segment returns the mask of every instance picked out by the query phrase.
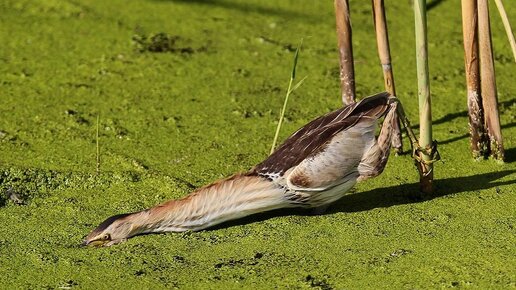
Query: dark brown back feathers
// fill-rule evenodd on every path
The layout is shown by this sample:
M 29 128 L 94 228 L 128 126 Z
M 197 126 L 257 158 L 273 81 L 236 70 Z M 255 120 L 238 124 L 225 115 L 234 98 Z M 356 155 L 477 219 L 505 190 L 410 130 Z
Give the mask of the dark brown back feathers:
M 285 171 L 297 165 L 303 160 L 315 154 L 324 148 L 334 135 L 353 126 L 363 118 L 365 117 L 377 119 L 384 115 L 388 107 L 388 103 L 389 93 L 384 92 L 365 98 L 358 102 L 331 112 L 312 121 L 294 133 L 274 152 L 265 160 L 253 168 L 249 174 L 265 175 L 263 176 L 284 175 Z

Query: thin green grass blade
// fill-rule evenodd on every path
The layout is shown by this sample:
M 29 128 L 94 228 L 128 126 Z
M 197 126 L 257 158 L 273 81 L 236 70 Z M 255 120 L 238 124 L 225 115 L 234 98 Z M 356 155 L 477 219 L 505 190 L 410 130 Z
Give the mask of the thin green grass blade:
M 296 75 L 296 69 L 298 60 L 299 52 L 300 48 L 302 44 L 302 40 L 300 44 L 298 47 L 297 47 L 295 52 L 294 59 L 293 68 L 291 74 L 291 79 L 294 80 Z
M 274 152 L 277 142 L 279 134 L 281 128 L 289 97 L 291 93 L 301 85 L 306 78 L 306 77 L 297 83 L 292 88 L 293 81 L 295 80 L 297 64 L 299 56 L 299 52 L 303 42 L 302 38 L 300 44 L 297 48 L 295 52 L 292 70 L 291 72 L 291 76 L 286 94 L 278 123 L 273 141 L 271 148 L 270 155 Z
M 99 135 L 99 128 L 100 116 L 100 112 L 97 116 L 96 131 L 96 174 L 98 175 L 100 172 L 100 154 Z
M 305 76 L 304 78 L 299 81 L 299 82 L 294 85 L 290 91 L 290 93 L 294 92 L 300 85 L 301 87 L 301 85 L 308 76 Z

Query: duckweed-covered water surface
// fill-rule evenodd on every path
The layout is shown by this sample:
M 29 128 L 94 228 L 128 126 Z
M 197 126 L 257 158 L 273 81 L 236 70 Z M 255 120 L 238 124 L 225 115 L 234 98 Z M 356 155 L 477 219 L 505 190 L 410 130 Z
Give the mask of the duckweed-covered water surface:
M 435 194 L 424 196 L 418 195 L 418 175 L 409 155 L 391 156 L 384 174 L 361 184 L 322 215 L 311 215 L 309 211 L 287 210 L 261 214 L 201 232 L 139 236 L 114 247 L 97 249 L 78 246 L 86 234 L 107 217 L 119 213 L 137 211 L 186 194 L 196 188 L 233 173 L 245 171 L 268 156 L 288 80 L 293 54 L 300 39 L 304 39 L 298 64 L 298 77 L 308 76 L 301 87 L 291 96 L 280 136 L 282 140 L 309 120 L 341 106 L 333 1 L 179 0 L 105 1 L 6 1 L 0 4 L 0 246 L 0 273 L 2 288 L 113 288 L 117 289 L 136 288 L 318 288 L 322 289 L 439 288 L 468 287 L 480 289 L 516 287 L 515 211 L 516 205 L 516 141 L 515 66 L 503 27 L 495 7 L 490 7 L 501 119 L 507 159 L 504 165 L 491 160 L 473 161 L 469 153 L 461 22 L 460 1 L 430 1 L 428 16 L 431 89 L 433 100 L 434 138 L 438 140 L 442 161 L 436 164 Z M 412 6 L 407 0 L 386 2 L 396 88 L 412 123 L 418 124 Z M 377 53 L 369 1 L 351 3 L 357 94 L 362 97 L 384 90 Z M 516 19 L 516 4 L 505 0 L 510 19 Z M 99 129 L 100 166 L 97 174 L 97 125 Z

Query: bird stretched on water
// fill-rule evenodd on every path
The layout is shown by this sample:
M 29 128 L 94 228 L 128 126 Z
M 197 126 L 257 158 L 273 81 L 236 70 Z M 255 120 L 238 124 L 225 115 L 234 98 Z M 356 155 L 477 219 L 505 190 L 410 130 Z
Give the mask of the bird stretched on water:
M 304 207 L 321 211 L 340 198 L 358 182 L 379 175 L 384 169 L 389 155 L 393 125 L 397 117 L 396 109 L 398 105 L 397 99 L 384 92 L 364 99 L 348 106 L 329 113 L 310 122 L 291 135 L 282 145 L 265 160 L 246 173 L 238 174 L 203 187 L 178 200 L 172 200 L 143 211 L 112 216 L 104 221 L 86 237 L 82 245 L 109 246 L 125 241 L 129 238 L 141 234 L 169 232 L 198 231 L 231 220 L 257 213 L 281 208 Z M 385 116 L 378 139 L 374 138 L 377 120 Z

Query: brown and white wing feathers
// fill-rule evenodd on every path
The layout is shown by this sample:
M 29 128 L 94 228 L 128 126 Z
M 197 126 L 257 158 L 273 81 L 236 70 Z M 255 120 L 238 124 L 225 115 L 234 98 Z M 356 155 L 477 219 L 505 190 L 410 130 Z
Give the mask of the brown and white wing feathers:
M 357 165 L 361 158 L 358 152 L 363 149 L 364 144 L 370 139 L 369 129 L 372 125 L 374 133 L 374 124 L 377 119 L 384 115 L 388 107 L 389 94 L 385 92 L 364 99 L 356 103 L 329 113 L 312 121 L 294 133 L 273 153 L 264 161 L 253 168 L 250 173 L 263 176 L 273 180 L 284 175 L 288 170 L 295 171 L 295 167 L 301 164 L 301 168 L 307 168 L 316 164 L 315 160 L 321 157 L 325 160 L 337 155 L 341 158 L 350 158 L 341 165 L 335 165 L 342 161 L 336 162 L 334 166 L 323 171 L 311 172 L 300 169 L 296 172 L 310 175 L 312 181 L 321 180 L 313 184 L 314 188 L 326 188 L 332 184 L 333 177 L 341 177 L 349 173 L 347 169 Z M 301 177 L 298 182 L 291 180 L 292 185 L 302 186 Z M 354 146 L 358 144 L 349 141 L 354 140 L 361 144 L 354 153 Z M 354 135 L 360 134 L 363 129 L 366 134 L 360 137 Z M 325 174 L 329 174 L 330 178 L 321 178 Z M 307 184 L 306 188 L 313 186 Z
M 350 178 L 358 178 L 358 172 L 357 168 L 362 160 L 364 153 L 375 144 L 375 138 L 374 134 L 376 125 L 376 120 L 371 118 L 364 118 L 354 126 L 338 133 L 334 136 L 332 141 L 324 149 L 320 150 L 315 154 L 307 158 L 285 175 L 288 187 L 295 190 L 310 191 L 322 191 L 335 186 L 346 181 Z

